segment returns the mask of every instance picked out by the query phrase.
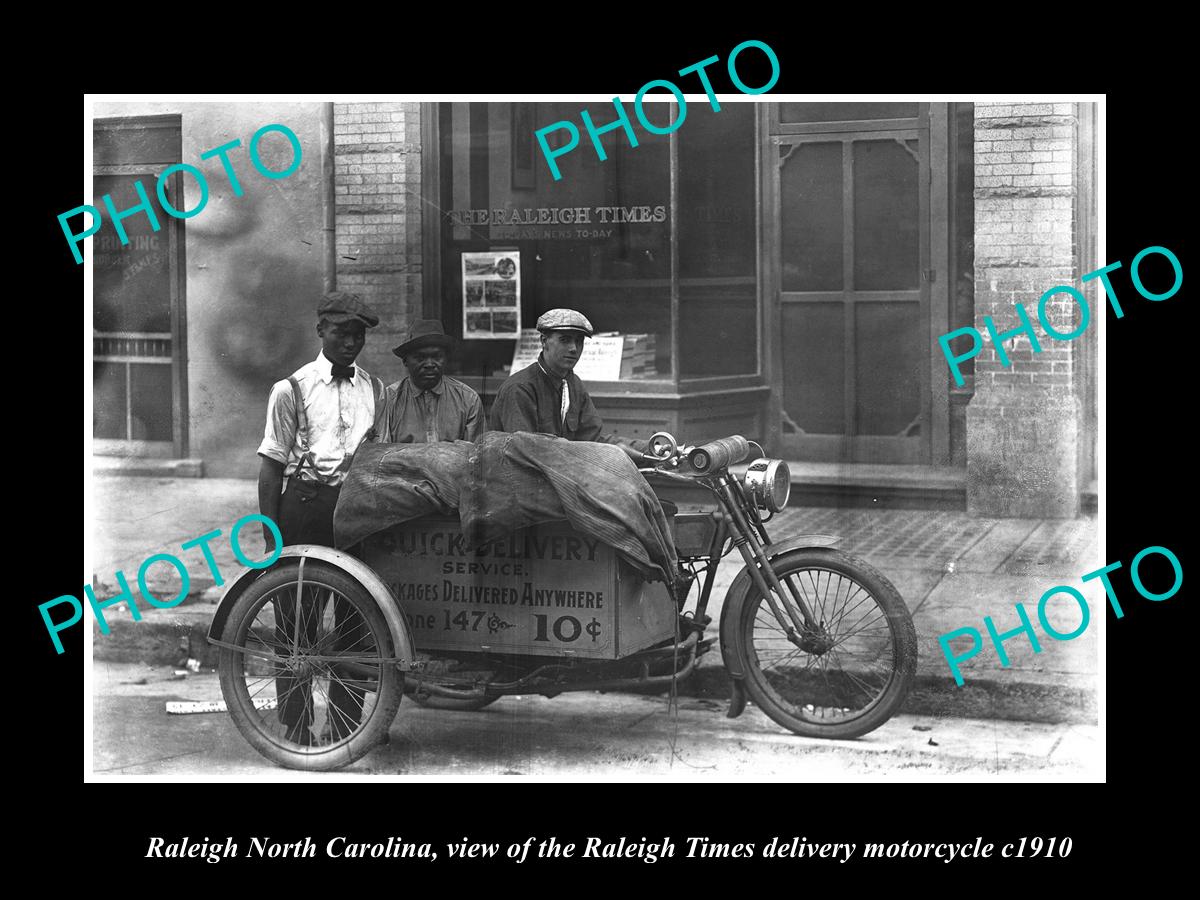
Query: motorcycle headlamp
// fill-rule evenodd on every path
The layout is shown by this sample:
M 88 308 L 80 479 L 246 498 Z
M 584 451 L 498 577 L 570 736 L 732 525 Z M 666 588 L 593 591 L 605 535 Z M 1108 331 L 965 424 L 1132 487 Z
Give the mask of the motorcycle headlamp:
M 787 505 L 790 495 L 790 471 L 785 461 L 776 459 L 759 459 L 749 465 L 744 478 L 744 485 L 756 506 L 774 513 L 782 511 Z

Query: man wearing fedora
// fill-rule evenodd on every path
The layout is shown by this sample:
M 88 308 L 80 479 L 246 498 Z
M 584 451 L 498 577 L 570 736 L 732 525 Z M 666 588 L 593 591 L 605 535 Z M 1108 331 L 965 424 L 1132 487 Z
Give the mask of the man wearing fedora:
M 582 353 L 585 338 L 593 336 L 594 330 L 589 320 L 577 310 L 551 309 L 538 318 L 536 326 L 541 336 L 542 352 L 534 363 L 509 377 L 499 389 L 490 417 L 491 428 L 496 431 L 542 433 L 576 441 L 604 442 L 619 445 L 634 461 L 641 462 L 645 442 L 627 440 L 616 435 L 604 433 L 603 422 L 581 380 L 573 371 Z
M 392 351 L 401 359 L 407 371 L 407 377 L 387 388 L 377 438 L 380 442 L 401 443 L 429 443 L 460 440 L 473 442 L 487 430 L 481 401 L 476 392 L 460 381 L 443 374 L 453 341 L 444 331 L 440 320 L 422 319 L 414 323 L 405 341 Z
M 293 375 L 274 384 L 269 399 L 265 435 L 257 451 L 261 459 L 258 487 L 260 511 L 278 524 L 285 545 L 302 544 L 334 545 L 333 516 L 340 489 L 359 443 L 375 425 L 383 394 L 382 381 L 352 364 L 364 346 L 366 330 L 380 322 L 357 294 L 333 291 L 325 295 L 317 308 L 317 331 L 322 347 L 315 360 L 301 367 Z M 326 735 L 313 735 L 312 691 L 307 681 L 280 674 L 276 679 L 279 717 L 289 740 L 305 745 L 342 738 L 356 730 L 363 704 L 363 690 L 333 681 L 327 690 L 330 712 Z M 276 624 L 284 634 L 292 634 L 295 616 L 295 600 L 280 600 L 275 604 Z M 354 616 L 353 608 L 339 598 L 333 611 L 339 627 Z M 274 544 L 268 529 L 263 529 L 267 548 Z

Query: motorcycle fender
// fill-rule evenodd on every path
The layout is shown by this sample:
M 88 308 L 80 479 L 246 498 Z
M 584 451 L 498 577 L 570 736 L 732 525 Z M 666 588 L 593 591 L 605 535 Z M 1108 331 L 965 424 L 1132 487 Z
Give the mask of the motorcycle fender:
M 409 661 L 415 660 L 415 646 L 410 631 L 397 602 L 386 585 L 373 570 L 360 560 L 348 554 L 321 545 L 292 545 L 284 548 L 276 565 L 290 558 L 305 558 L 323 561 L 337 567 L 360 584 L 373 598 L 385 619 L 393 645 L 393 657 Z M 220 640 L 228 615 L 239 597 L 256 579 L 271 570 L 274 566 L 264 569 L 243 569 L 228 586 L 218 606 L 208 633 L 209 641 Z
M 733 680 L 745 678 L 734 641 L 724 639 L 726 635 L 734 636 L 736 617 L 740 612 L 742 599 L 747 595 L 753 584 L 747 565 L 743 566 L 727 590 L 722 607 L 719 629 L 723 661 L 727 671 Z M 802 549 L 833 546 L 841 542 L 841 537 L 822 534 L 804 534 L 771 544 L 763 549 L 768 559 L 773 559 L 786 553 Z

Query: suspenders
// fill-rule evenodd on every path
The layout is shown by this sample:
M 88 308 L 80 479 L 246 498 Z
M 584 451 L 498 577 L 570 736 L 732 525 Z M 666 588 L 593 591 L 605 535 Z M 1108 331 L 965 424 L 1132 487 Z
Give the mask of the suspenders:
M 293 395 L 298 427 L 297 437 L 301 452 L 299 463 L 293 477 L 304 480 L 302 476 L 306 465 L 312 469 L 312 480 L 317 480 L 317 469 L 310 446 L 309 425 L 302 392 L 298 381 L 294 375 L 287 377 Z M 372 425 L 364 436 L 363 440 L 374 440 L 383 413 L 384 387 L 380 378 L 371 375 L 372 387 L 375 401 L 374 420 Z
M 371 375 L 375 400 L 375 411 L 373 424 L 363 439 L 372 441 L 377 440 L 379 426 L 383 417 L 385 388 L 381 379 L 376 376 Z
M 293 477 L 303 481 L 302 475 L 306 464 L 312 468 L 315 481 L 316 479 L 317 469 L 312 457 L 312 452 L 309 445 L 309 430 L 303 395 L 298 380 L 293 376 L 288 376 L 288 381 L 292 390 L 297 418 L 298 430 L 297 437 L 301 452 L 299 463 Z

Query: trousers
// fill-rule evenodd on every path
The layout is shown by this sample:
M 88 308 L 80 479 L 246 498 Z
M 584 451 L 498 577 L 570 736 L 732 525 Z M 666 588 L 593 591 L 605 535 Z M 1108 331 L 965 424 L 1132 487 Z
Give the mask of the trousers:
M 338 487 L 291 478 L 281 498 L 278 523 L 285 545 L 304 544 L 334 545 L 333 517 L 339 494 Z M 312 678 L 300 678 L 290 675 L 276 675 L 279 719 L 286 726 L 288 739 L 305 744 L 313 743 L 311 728 L 313 721 Z M 311 647 L 316 643 L 318 630 L 325 613 L 325 600 L 318 596 L 312 596 L 306 589 L 304 598 L 300 598 L 299 624 L 297 618 L 296 597 L 281 598 L 275 605 L 277 639 L 282 646 L 290 646 L 299 633 L 302 637 L 301 646 Z M 362 688 L 347 685 L 333 676 L 328 687 L 329 733 L 335 741 L 355 731 L 361 718 L 365 693 Z M 353 627 L 362 617 L 349 602 L 339 596 L 333 601 L 334 629 L 335 634 L 331 649 L 345 651 L 360 649 L 362 629 Z

